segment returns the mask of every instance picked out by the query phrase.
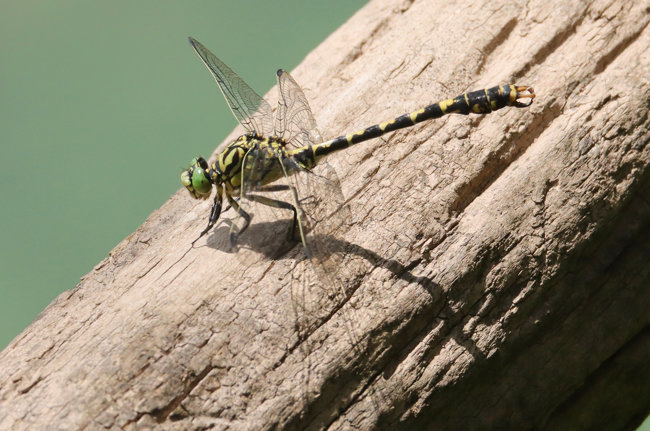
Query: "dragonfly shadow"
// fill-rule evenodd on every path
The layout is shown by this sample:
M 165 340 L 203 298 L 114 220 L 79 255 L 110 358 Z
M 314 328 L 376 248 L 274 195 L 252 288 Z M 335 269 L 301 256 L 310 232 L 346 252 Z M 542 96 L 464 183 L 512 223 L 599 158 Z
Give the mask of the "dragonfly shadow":
M 368 262 L 372 267 L 381 267 L 389 271 L 396 277 L 409 283 L 414 283 L 419 285 L 433 296 L 439 296 L 441 291 L 440 286 L 428 278 L 421 276 L 417 276 L 412 273 L 413 268 L 417 266 L 421 263 L 422 259 L 418 259 L 405 265 L 396 260 L 387 258 L 372 250 L 333 236 L 321 236 L 318 240 L 319 243 L 326 244 L 327 248 L 327 252 L 357 256 Z
M 234 248 L 230 242 L 230 225 L 227 221 L 212 231 L 207 241 L 207 246 L 227 253 L 235 253 L 241 248 L 250 249 L 261 254 L 270 259 L 279 259 L 297 246 L 301 246 L 300 241 L 288 238 L 288 230 L 290 226 L 290 220 L 277 220 L 252 223 L 244 233 L 238 237 Z M 320 244 L 325 244 L 323 254 L 341 254 L 354 255 L 361 258 L 374 267 L 382 267 L 391 272 L 396 277 L 404 281 L 417 284 L 434 297 L 438 297 L 441 291 L 439 286 L 429 278 L 414 275 L 411 270 L 420 263 L 421 259 L 416 260 L 405 265 L 393 259 L 389 259 L 372 250 L 358 245 L 332 235 L 319 235 L 314 239 Z M 343 268 L 336 269 L 343 272 Z
M 242 234 L 237 237 L 236 242 L 233 247 L 230 240 L 230 235 L 231 229 L 228 220 L 213 230 L 207 241 L 207 246 L 228 253 L 236 253 L 240 249 L 249 249 L 262 254 L 267 258 L 273 260 L 281 258 L 296 246 L 300 244 L 299 240 L 293 240 L 288 238 L 288 233 L 290 225 L 290 220 L 277 220 L 268 222 L 264 221 L 251 223 L 248 229 Z

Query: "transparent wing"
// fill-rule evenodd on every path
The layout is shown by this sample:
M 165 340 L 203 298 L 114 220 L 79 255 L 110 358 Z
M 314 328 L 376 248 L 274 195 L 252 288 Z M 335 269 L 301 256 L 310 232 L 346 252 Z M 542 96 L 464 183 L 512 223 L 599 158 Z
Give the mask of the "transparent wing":
M 310 335 L 339 309 L 348 341 L 353 348 L 359 345 L 360 336 L 355 332 L 354 317 L 343 308 L 348 301 L 353 292 L 347 283 L 355 277 L 346 270 L 345 260 L 350 248 L 346 235 L 351 218 L 349 207 L 345 203 L 338 179 L 334 170 L 329 164 L 321 162 L 312 170 L 301 169 L 287 179 L 291 185 L 295 188 L 305 235 L 307 258 L 297 262 L 293 271 L 291 289 L 298 337 L 303 342 L 308 357 L 311 347 L 309 343 Z
M 280 68 L 277 73 L 279 92 L 278 108 L 276 112 L 275 127 L 275 131 L 276 135 L 283 138 L 287 143 L 289 148 L 296 148 L 311 144 L 317 144 L 322 142 L 322 138 L 317 129 L 316 123 L 308 102 L 301 88 L 291 76 L 285 71 Z
M 269 145 L 267 141 L 254 141 L 242 159 L 241 170 L 241 184 L 238 191 L 240 196 L 239 205 L 244 212 L 250 214 L 254 221 L 246 234 L 242 235 L 240 245 L 249 244 L 255 249 L 262 252 L 270 257 L 277 257 L 282 254 L 282 250 L 286 251 L 289 223 L 293 216 L 290 205 L 293 205 L 292 193 L 287 183 L 282 166 L 282 162 L 284 151 L 281 145 Z
M 288 181 L 295 190 L 298 197 L 298 204 L 302 213 L 302 222 L 304 226 L 306 244 L 313 263 L 327 273 L 334 269 L 334 273 L 340 269 L 335 256 L 343 238 L 335 238 L 344 231 L 343 226 L 350 221 L 349 209 L 345 203 L 338 179 L 333 168 L 322 160 L 313 170 L 298 169 L 295 175 L 290 175 Z
M 299 337 L 302 338 L 349 298 L 349 292 L 345 293 L 344 280 L 349 279 L 342 264 L 345 254 L 344 225 L 350 221 L 349 209 L 345 204 L 339 181 L 333 168 L 322 160 L 313 170 L 305 169 L 287 149 L 301 149 L 322 142 L 316 123 L 308 102 L 301 88 L 287 72 L 279 70 L 277 74 L 279 89 L 278 109 L 275 114 L 275 135 L 283 139 L 272 144 L 259 142 L 251 146 L 242 162 L 241 185 L 239 206 L 256 220 L 239 240 L 270 256 L 278 257 L 296 244 L 295 240 L 304 239 L 307 259 L 296 263 L 296 274 L 292 274 L 292 291 L 294 296 Z M 296 208 L 297 220 L 294 240 L 286 241 L 287 231 L 291 224 L 293 213 L 290 207 Z
M 213 75 L 233 114 L 242 126 L 249 132 L 253 132 L 261 136 L 268 136 L 273 134 L 273 116 L 271 107 L 265 100 L 256 93 L 234 72 L 199 42 L 190 37 L 190 43 L 203 62 Z
M 279 93 L 278 107 L 275 117 L 275 135 L 283 140 L 271 139 L 272 143 L 257 143 L 250 148 L 242 161 L 241 207 L 247 212 L 262 214 L 274 212 L 281 216 L 282 208 L 286 212 L 288 205 L 297 209 L 297 233 L 302 237 L 303 226 L 300 219 L 302 214 L 299 193 L 294 175 L 304 169 L 288 155 L 285 147 L 299 148 L 321 142 L 322 139 L 316 128 L 316 123 L 306 98 L 300 87 L 286 71 L 278 70 L 277 74 Z M 257 205 L 254 199 L 249 199 L 250 195 L 261 196 L 258 201 L 265 201 L 272 205 Z M 274 188 L 273 192 L 269 192 L 269 188 Z M 283 186 L 285 190 L 277 190 Z M 288 204 L 282 207 L 282 203 Z
M 286 207 L 296 208 L 295 234 L 302 239 L 306 228 L 302 219 L 303 213 L 300 200 L 302 187 L 297 186 L 295 175 L 305 170 L 287 154 L 287 148 L 300 148 L 319 143 L 322 139 L 316 128 L 316 123 L 306 98 L 300 87 L 286 71 L 278 70 L 277 74 L 279 94 L 278 108 L 275 114 L 275 136 L 283 140 L 273 140 L 272 144 L 256 144 L 249 149 L 242 163 L 241 201 L 239 206 L 247 212 L 254 213 L 257 220 L 286 219 L 293 216 L 293 212 Z M 265 201 L 268 205 L 259 205 L 259 201 Z
M 241 239 L 269 257 L 276 259 L 282 256 L 304 238 L 305 244 L 305 258 L 296 262 L 291 281 L 292 302 L 296 316 L 296 331 L 300 340 L 306 340 L 315 329 L 334 312 L 347 302 L 352 293 L 346 286 L 346 280 L 352 279 L 343 264 L 348 248 L 345 239 L 346 226 L 351 220 L 349 209 L 345 203 L 336 173 L 327 163 L 321 162 L 312 170 L 306 169 L 281 146 L 273 147 L 258 144 L 249 150 L 242 169 L 243 174 L 241 208 L 254 215 L 255 223 Z M 359 338 L 354 331 L 353 319 L 343 316 L 351 345 L 356 346 Z M 298 224 L 290 236 L 293 214 L 289 206 L 296 208 Z M 272 206 L 268 204 L 271 200 L 276 201 Z M 276 202 L 288 204 L 283 207 Z M 260 198 L 266 199 L 265 204 Z

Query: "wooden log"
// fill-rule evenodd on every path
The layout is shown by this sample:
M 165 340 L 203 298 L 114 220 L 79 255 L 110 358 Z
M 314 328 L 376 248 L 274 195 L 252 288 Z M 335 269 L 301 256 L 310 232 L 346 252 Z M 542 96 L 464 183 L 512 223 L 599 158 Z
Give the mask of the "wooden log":
M 218 227 L 194 248 L 189 247 L 206 222 L 210 202 L 195 202 L 181 189 L 75 287 L 60 296 L 0 354 L 0 429 L 387 429 L 634 429 L 650 412 L 650 117 L 650 6 L 647 1 L 534 1 L 482 0 L 470 3 L 373 0 L 310 54 L 292 74 L 305 90 L 325 137 L 347 133 L 465 91 L 508 82 L 533 86 L 539 95 L 530 109 L 499 111 L 488 116 L 450 117 L 419 125 L 355 147 L 328 159 L 340 178 L 350 215 L 332 236 L 331 249 L 339 261 L 340 291 L 301 282 L 301 249 L 298 245 L 273 260 L 254 246 L 267 240 L 269 223 L 253 223 L 238 253 L 228 250 L 227 228 Z

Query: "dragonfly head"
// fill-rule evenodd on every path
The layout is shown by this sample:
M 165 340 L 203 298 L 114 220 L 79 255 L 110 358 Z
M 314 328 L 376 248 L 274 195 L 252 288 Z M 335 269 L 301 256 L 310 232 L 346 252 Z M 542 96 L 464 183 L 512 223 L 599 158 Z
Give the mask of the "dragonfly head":
M 189 192 L 192 197 L 196 199 L 206 199 L 210 196 L 212 189 L 212 181 L 209 174 L 209 167 L 207 161 L 202 157 L 195 157 L 191 162 L 190 167 L 181 173 L 181 181 L 184 186 Z

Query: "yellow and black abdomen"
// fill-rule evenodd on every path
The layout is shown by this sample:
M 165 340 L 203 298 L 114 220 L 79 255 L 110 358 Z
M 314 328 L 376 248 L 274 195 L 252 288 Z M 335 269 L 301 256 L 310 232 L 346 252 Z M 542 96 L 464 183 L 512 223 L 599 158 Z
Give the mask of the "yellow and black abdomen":
M 312 147 L 315 160 L 337 151 L 358 143 L 381 136 L 386 133 L 410 126 L 428 120 L 438 118 L 451 113 L 466 115 L 471 113 L 480 114 L 488 113 L 502 108 L 506 106 L 523 107 L 529 106 L 535 96 L 534 90 L 530 87 L 510 85 L 504 85 L 466 93 L 425 107 L 421 109 L 369 127 L 354 133 L 338 137 L 326 142 Z

